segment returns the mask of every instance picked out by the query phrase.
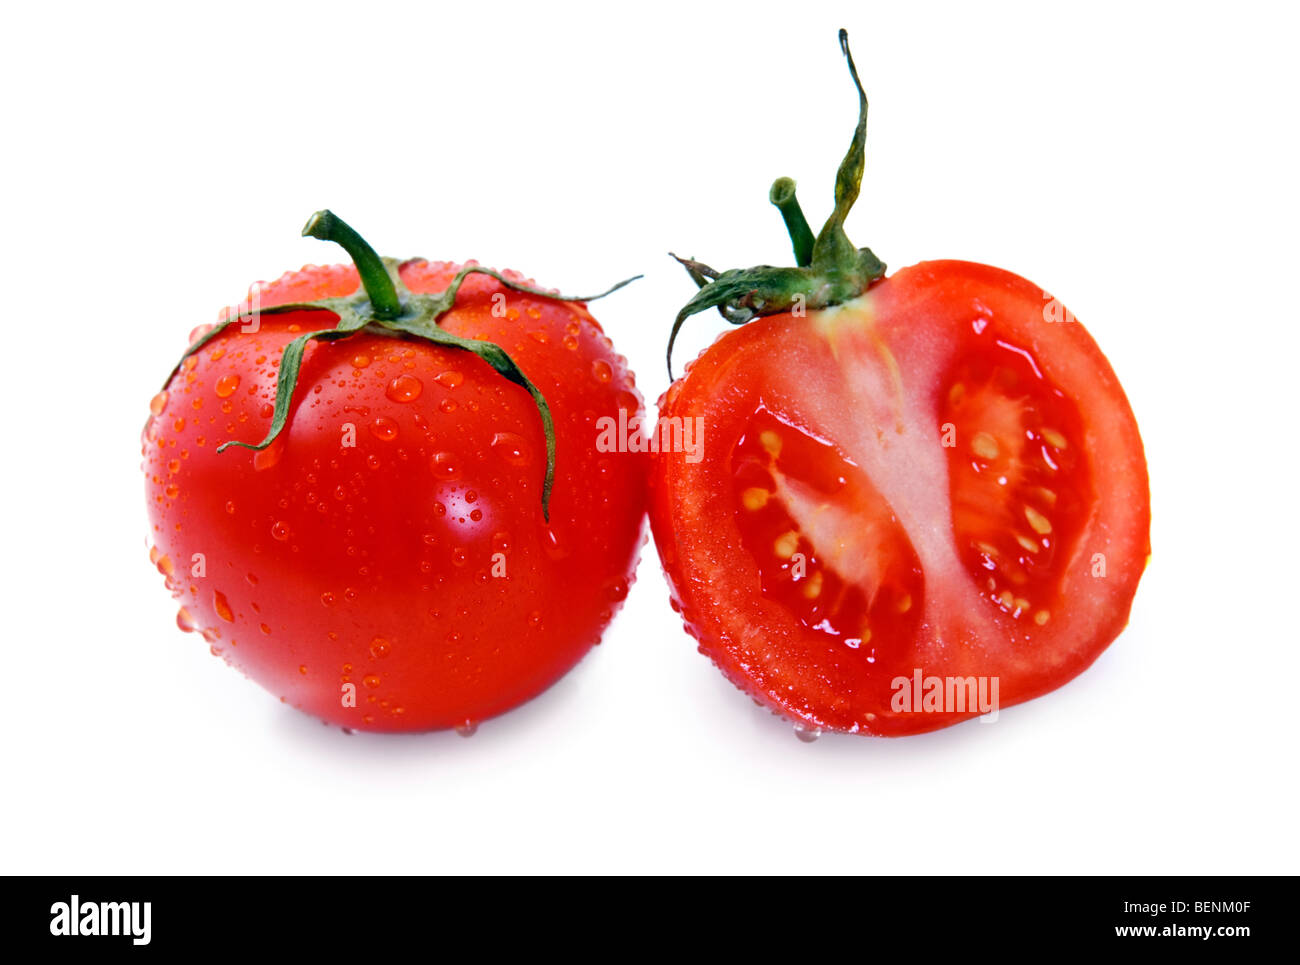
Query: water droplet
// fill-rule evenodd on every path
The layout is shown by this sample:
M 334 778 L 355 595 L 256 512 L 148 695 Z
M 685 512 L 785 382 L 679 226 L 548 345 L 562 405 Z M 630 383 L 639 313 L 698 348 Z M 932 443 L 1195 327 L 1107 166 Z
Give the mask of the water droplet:
M 606 592 L 610 599 L 616 601 L 621 601 L 627 598 L 629 590 L 628 583 L 620 577 L 608 583 L 606 587 Z
M 371 360 L 369 356 L 362 354 L 358 354 L 352 358 L 352 364 L 354 368 L 362 369 L 368 367 L 370 364 Z
M 491 448 L 510 464 L 518 466 L 526 464 L 528 460 L 524 439 L 519 434 L 511 432 L 497 432 L 492 439 Z
M 372 674 L 364 677 L 362 682 L 365 687 L 372 690 L 378 688 L 381 683 L 380 676 Z
M 271 528 L 271 534 L 277 541 L 287 541 L 290 535 L 290 528 L 288 523 L 284 521 L 276 521 Z
M 169 398 L 168 394 L 165 390 L 156 394 L 150 401 L 150 411 L 153 416 L 160 416 L 165 410 Z
M 463 376 L 460 372 L 453 370 L 447 370 L 435 377 L 435 381 L 447 388 L 457 388 L 463 381 Z
M 337 597 L 335 593 L 327 591 L 322 593 L 320 598 L 323 605 L 327 607 L 334 606 L 337 602 Z
M 438 452 L 432 457 L 431 466 L 433 473 L 440 478 L 449 479 L 457 478 L 459 474 L 459 468 L 455 463 L 455 456 L 449 452 Z
M 795 735 L 800 741 L 807 743 L 811 743 L 817 740 L 822 734 L 822 729 L 815 727 L 807 727 L 803 725 L 797 724 L 794 729 Z
M 477 722 L 467 720 L 462 723 L 455 726 L 455 730 L 458 735 L 464 738 L 472 737 L 477 732 L 478 726 Z
M 370 426 L 370 433 L 382 441 L 390 441 L 397 437 L 398 431 L 397 423 L 393 420 L 386 417 L 381 416 L 376 418 Z
M 167 468 L 170 473 L 174 474 L 180 471 L 181 465 L 180 461 L 177 459 L 173 459 L 169 461 Z
M 236 504 L 232 501 L 227 501 L 225 505 L 225 509 L 226 513 L 231 515 L 235 514 L 236 510 Z
M 566 334 L 561 342 L 567 350 L 576 350 L 579 343 L 577 337 L 571 334 Z
M 237 390 L 240 383 L 240 377 L 238 374 L 230 373 L 219 378 L 215 383 L 214 390 L 217 396 L 221 398 L 228 398 Z
M 233 623 L 234 619 L 233 611 L 226 597 L 220 590 L 213 592 L 213 605 L 217 614 L 222 620 Z
M 452 552 L 452 561 L 455 566 L 463 566 L 467 561 L 467 554 L 464 548 L 460 547 L 455 547 Z
M 394 402 L 405 403 L 413 401 L 421 395 L 423 388 L 422 382 L 414 376 L 404 374 L 396 377 L 387 385 L 386 396 Z
M 371 656 L 377 659 L 381 659 L 389 655 L 391 648 L 389 641 L 381 637 L 376 637 L 371 641 L 369 649 Z
M 283 437 L 279 437 L 264 449 L 255 451 L 253 457 L 253 464 L 255 471 L 263 471 L 278 465 L 284 450 Z
M 547 526 L 544 532 L 542 543 L 544 550 L 551 559 L 557 561 L 565 559 L 569 554 L 567 547 L 562 544 L 554 526 Z
M 592 372 L 597 381 L 603 382 L 607 382 L 611 381 L 613 374 L 613 370 L 610 364 L 606 361 L 602 359 L 596 359 L 592 365 Z
M 185 607 L 181 607 L 178 611 L 176 621 L 179 629 L 185 632 L 192 632 L 196 629 L 196 625 L 192 616 Z
M 168 499 L 175 500 L 179 494 L 179 487 L 173 483 L 166 486 L 164 492 Z
M 307 675 L 308 669 L 306 665 L 300 665 L 298 669 L 301 675 Z

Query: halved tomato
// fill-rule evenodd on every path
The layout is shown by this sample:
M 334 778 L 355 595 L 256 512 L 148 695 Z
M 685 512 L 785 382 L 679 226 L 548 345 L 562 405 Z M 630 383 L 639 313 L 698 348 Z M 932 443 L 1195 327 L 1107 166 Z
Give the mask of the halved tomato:
M 670 375 L 673 343 L 684 319 L 713 307 L 740 329 L 718 339 L 660 399 L 660 446 L 651 477 L 651 523 L 676 607 L 702 650 L 742 689 L 812 734 L 824 729 L 883 735 L 915 734 L 1026 700 L 1056 688 L 1085 669 L 1124 627 L 1149 551 L 1149 495 L 1143 447 L 1130 406 L 1108 362 L 1075 317 L 1037 286 L 1003 270 L 961 261 L 925 262 L 885 277 L 885 266 L 870 249 L 853 246 L 843 229 L 863 172 L 868 103 L 843 29 L 838 39 L 858 95 L 859 121 L 836 178 L 835 209 L 814 237 L 787 177 L 773 183 L 770 198 L 785 220 L 798 266 L 717 271 L 695 260 L 679 259 L 699 289 L 677 316 L 668 345 Z M 661 444 L 689 425 L 695 445 L 683 454 Z
M 912 700 L 914 681 L 960 679 L 966 694 L 970 677 L 994 679 L 1002 708 L 1053 690 L 1085 669 L 1124 627 L 1149 551 L 1149 482 L 1134 415 L 1109 364 L 1082 326 L 1036 285 L 1000 269 L 958 261 L 920 263 L 875 284 L 857 299 L 800 317 L 787 313 L 761 317 L 719 338 L 661 399 L 661 420 L 699 419 L 701 454 L 660 453 L 652 477 L 652 524 L 660 555 L 686 628 L 729 678 L 752 696 L 807 728 L 899 736 L 942 727 L 979 712 L 980 706 L 923 706 Z
M 718 339 L 660 401 L 661 418 L 668 427 L 690 423 L 697 444 L 686 454 L 660 450 L 652 475 L 651 520 L 661 559 L 687 629 L 734 683 L 802 727 L 894 736 L 927 731 L 1044 694 L 1083 671 L 1123 628 L 1149 553 L 1149 494 L 1143 447 L 1132 411 L 1107 360 L 1074 316 L 1039 287 L 1000 269 L 959 261 L 924 262 L 889 276 L 873 251 L 852 245 L 843 229 L 863 175 L 868 102 L 842 29 L 838 38 L 860 101 L 858 124 L 836 178 L 835 209 L 814 237 L 788 178 L 777 178 L 769 196 L 786 223 L 798 266 L 721 271 L 680 258 L 699 290 L 677 316 L 668 345 L 670 374 L 673 342 L 685 318 L 713 307 L 740 329 Z

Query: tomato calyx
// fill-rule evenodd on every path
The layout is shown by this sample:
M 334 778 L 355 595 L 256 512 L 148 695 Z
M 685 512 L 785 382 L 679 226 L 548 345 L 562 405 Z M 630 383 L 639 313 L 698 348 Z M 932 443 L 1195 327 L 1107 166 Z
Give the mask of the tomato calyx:
M 410 338 L 467 351 L 483 360 L 505 379 L 524 388 L 532 397 L 542 422 L 546 447 L 546 464 L 542 495 L 543 516 L 549 523 L 549 503 L 554 477 L 556 443 L 553 419 L 545 397 L 502 347 L 490 341 L 460 337 L 439 327 L 438 320 L 453 308 L 461 285 L 470 274 L 486 274 L 510 289 L 558 301 L 586 302 L 602 298 L 642 277 L 638 275 L 621 281 L 597 296 L 568 296 L 517 283 L 497 271 L 478 265 L 464 265 L 444 291 L 436 294 L 411 294 L 400 279 L 399 268 L 406 263 L 382 257 L 352 228 L 327 209 L 314 213 L 302 230 L 302 236 L 338 243 L 351 256 L 361 281 L 361 289 L 356 295 L 282 304 L 255 310 L 258 315 L 322 310 L 338 316 L 336 326 L 303 333 L 284 346 L 278 373 L 271 425 L 265 438 L 256 444 L 230 440 L 216 448 L 219 453 L 233 446 L 259 451 L 273 444 L 287 424 L 303 356 L 310 341 L 333 342 L 364 332 L 398 338 Z M 235 309 L 189 346 L 169 375 L 169 382 L 186 358 L 196 352 L 232 324 L 250 322 L 250 317 Z
M 839 42 L 859 97 L 859 119 L 850 146 L 838 170 L 835 191 L 835 208 L 815 238 L 796 197 L 796 183 L 788 177 L 777 178 L 770 189 L 769 200 L 782 214 L 793 247 L 797 268 L 762 266 L 719 272 L 705 264 L 670 253 L 685 269 L 700 290 L 680 311 L 673 324 L 666 353 L 669 376 L 672 380 L 672 350 L 681 326 L 688 317 L 715 307 L 730 324 L 739 325 L 761 316 L 798 310 L 803 311 L 827 308 L 854 299 L 885 274 L 886 266 L 869 248 L 855 248 L 844 231 L 844 220 L 858 197 L 864 166 L 868 102 L 849 48 L 847 30 L 839 30 Z

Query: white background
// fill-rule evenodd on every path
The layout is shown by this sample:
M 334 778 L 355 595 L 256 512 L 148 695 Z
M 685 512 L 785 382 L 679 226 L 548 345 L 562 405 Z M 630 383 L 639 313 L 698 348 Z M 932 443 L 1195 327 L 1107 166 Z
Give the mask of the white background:
M 1296 872 L 1297 532 L 1297 75 L 1290 5 L 1088 3 L 1069 13 L 1039 4 L 921 4 L 857 0 L 846 4 L 472 4 L 267 4 L 11 6 L 4 17 L 3 109 L 4 441 L 2 871 L 59 873 L 412 872 Z M 389 255 L 481 260 L 568 290 L 597 288 L 639 271 L 648 277 L 594 308 L 652 401 L 667 386 L 661 356 L 671 318 L 693 289 L 667 249 L 731 268 L 790 258 L 767 188 L 775 175 L 794 175 L 814 226 L 827 214 L 835 169 L 855 122 L 856 101 L 835 39 L 845 25 L 872 102 L 866 183 L 849 234 L 894 266 L 951 256 L 1008 267 L 1058 294 L 1097 338 L 1125 384 L 1147 443 L 1153 493 L 1153 557 L 1127 630 L 1087 674 L 1047 698 L 928 736 L 891 741 L 827 736 L 810 746 L 727 684 L 680 631 L 651 545 L 628 603 L 600 647 L 554 689 L 474 735 L 347 736 L 283 706 L 175 629 L 173 604 L 148 562 L 138 438 L 148 402 L 193 328 L 259 280 L 339 253 L 297 234 L 308 213 L 329 205 Z M 688 325 L 678 355 L 688 359 L 725 326 L 708 314 Z

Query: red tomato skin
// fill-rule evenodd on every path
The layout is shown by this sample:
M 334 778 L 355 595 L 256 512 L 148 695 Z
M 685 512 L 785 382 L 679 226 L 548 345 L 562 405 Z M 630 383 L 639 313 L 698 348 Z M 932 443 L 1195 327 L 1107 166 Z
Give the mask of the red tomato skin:
M 735 685 L 775 713 L 805 728 L 884 736 L 906 736 L 950 726 L 977 713 L 894 713 L 892 681 L 920 669 L 928 676 L 998 676 L 1000 709 L 1057 689 L 1090 666 L 1127 624 L 1134 594 L 1150 554 L 1150 499 L 1145 455 L 1132 410 L 1108 361 L 1079 321 L 1048 321 L 1066 314 L 1040 287 L 1000 268 L 960 261 L 921 262 L 878 282 L 856 301 L 799 319 L 788 314 L 766 316 L 727 331 L 695 359 L 659 402 L 660 418 L 703 418 L 704 456 L 693 462 L 674 452 L 656 454 L 650 478 L 650 524 L 671 593 L 671 604 L 700 648 Z M 845 401 L 838 373 L 845 357 L 866 346 L 887 346 L 905 391 L 927 412 L 935 411 L 948 345 L 957 343 L 978 310 L 1033 353 L 1049 379 L 1066 389 L 1080 406 L 1091 473 L 1099 489 L 1096 509 L 1069 565 L 1061 595 L 1067 609 L 1033 634 L 1011 620 L 978 612 L 965 588 L 927 574 L 925 617 L 914 639 L 890 641 L 871 672 L 825 651 L 778 605 L 758 594 L 758 570 L 741 551 L 730 472 L 731 427 L 744 420 L 758 404 L 792 409 L 826 381 L 828 397 L 843 413 L 842 427 L 856 421 L 890 444 L 894 413 L 880 392 Z M 1088 564 L 1094 552 L 1106 555 L 1105 578 L 1092 577 Z
M 547 397 L 555 422 L 558 458 L 548 526 L 540 508 L 546 454 L 540 419 L 529 394 L 465 351 L 365 333 L 337 343 L 310 343 L 303 360 L 291 417 L 279 440 L 262 454 L 239 448 L 215 451 L 225 440 L 259 442 L 268 431 L 278 362 L 284 345 L 301 332 L 334 327 L 332 314 L 304 312 L 262 316 L 257 333 L 233 325 L 187 359 L 154 405 L 142 441 L 153 558 L 182 607 L 177 623 L 198 630 L 221 658 L 294 707 L 346 728 L 377 731 L 422 731 L 471 725 L 515 707 L 549 687 L 595 645 L 629 589 L 641 543 L 647 467 L 643 453 L 597 451 L 597 418 L 644 411 L 632 374 L 585 306 L 516 292 L 483 275 L 470 275 L 441 324 L 447 331 L 500 344 Z M 360 283 L 351 266 L 307 267 L 260 288 L 261 306 L 353 294 Z M 460 266 L 419 260 L 403 264 L 400 275 L 411 292 L 443 291 Z

